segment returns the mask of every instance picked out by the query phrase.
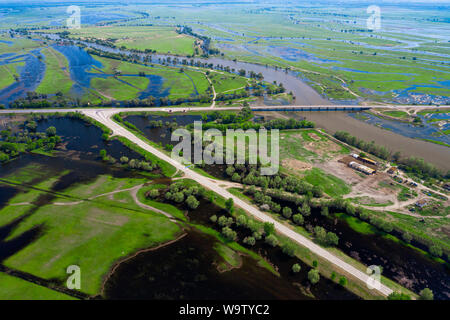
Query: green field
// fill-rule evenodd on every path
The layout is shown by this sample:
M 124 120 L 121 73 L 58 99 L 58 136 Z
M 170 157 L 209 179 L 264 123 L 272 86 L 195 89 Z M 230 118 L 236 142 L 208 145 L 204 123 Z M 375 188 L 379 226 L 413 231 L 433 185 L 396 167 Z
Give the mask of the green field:
M 64 94 L 68 94 L 73 84 L 73 82 L 70 77 L 68 61 L 62 54 L 55 50 L 49 47 L 42 49 L 41 53 L 45 56 L 46 68 L 44 78 L 35 91 L 39 93 L 51 94 L 55 94 L 59 92 Z
M 73 300 L 73 298 L 69 296 L 59 292 L 38 285 L 0 272 L 0 300 Z
M 15 76 L 19 77 L 18 76 L 17 69 L 18 66 L 22 66 L 25 64 L 22 62 L 16 62 L 18 63 L 13 63 L 5 65 L 1 65 L 0 68 L 0 89 L 2 89 L 12 84 L 16 81 Z
M 125 189 L 143 182 L 139 180 L 119 179 L 103 175 L 89 184 L 74 185 L 64 193 L 52 200 L 52 203 L 40 206 L 32 204 L 20 203 L 27 199 L 35 199 L 46 192 L 26 189 L 18 195 L 19 199 L 12 199 L 9 203 L 17 203 L 17 206 L 7 206 L 0 210 L 0 225 L 5 225 L 20 217 L 24 217 L 32 209 L 33 215 L 26 217 L 11 233 L 5 241 L 15 238 L 37 226 L 43 226 L 43 231 L 36 240 L 2 262 L 8 267 L 24 271 L 45 279 L 56 279 L 63 283 L 67 276 L 65 270 L 70 265 L 79 265 L 82 271 L 81 291 L 91 295 L 98 294 L 104 277 L 116 261 L 140 249 L 151 247 L 172 239 L 180 232 L 179 228 L 165 217 L 141 208 L 133 200 L 129 192 L 101 196 L 89 201 L 80 201 L 88 196 L 98 196 L 102 193 Z M 37 173 L 33 167 L 5 178 L 9 181 L 32 181 L 49 172 L 43 171 Z M 42 181 L 37 186 L 44 189 L 52 185 L 57 177 Z M 71 202 L 67 200 L 66 195 L 71 197 Z
M 109 26 L 107 27 L 87 27 L 70 31 L 70 37 L 77 38 L 95 38 L 109 41 L 118 47 L 124 47 L 128 49 L 135 49 L 145 51 L 146 49 L 151 50 L 155 50 L 160 53 L 168 53 L 185 56 L 194 54 L 194 45 L 195 39 L 189 36 L 178 34 L 174 27 L 156 26 L 123 27 L 119 26 Z

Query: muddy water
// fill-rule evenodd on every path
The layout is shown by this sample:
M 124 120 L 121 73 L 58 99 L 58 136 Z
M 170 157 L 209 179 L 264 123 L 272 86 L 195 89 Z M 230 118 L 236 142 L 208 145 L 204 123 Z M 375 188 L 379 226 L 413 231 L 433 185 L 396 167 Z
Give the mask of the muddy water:
M 301 117 L 305 117 L 309 120 L 315 122 L 317 126 L 325 129 L 331 133 L 341 130 L 349 132 L 352 135 L 366 141 L 375 141 L 376 144 L 382 145 L 395 152 L 400 151 L 402 155 L 419 157 L 443 170 L 450 170 L 450 149 L 447 147 L 419 140 L 406 137 L 387 130 L 382 129 L 351 117 L 345 112 L 286 112 L 288 116 L 296 118 Z
M 248 72 L 252 71 L 256 73 L 260 73 L 264 76 L 264 80 L 271 83 L 275 81 L 283 84 L 287 92 L 293 92 L 293 94 L 296 98 L 296 103 L 303 105 L 327 105 L 333 103 L 324 98 L 302 80 L 300 78 L 298 74 L 293 72 L 286 72 L 282 69 L 277 69 L 256 64 L 229 60 L 216 57 L 212 57 L 208 59 L 200 58 L 195 58 L 194 60 L 202 63 L 213 64 L 215 68 L 218 65 L 232 69 L 233 69 L 237 72 L 239 69 L 243 69 Z M 117 53 L 121 53 L 126 55 L 137 54 L 128 50 L 124 50 L 81 41 L 76 41 L 76 43 L 82 44 L 88 47 L 95 48 L 106 52 Z M 167 55 L 162 55 L 156 54 L 152 56 L 152 64 L 158 64 L 164 59 L 171 58 L 173 62 L 175 57 L 180 62 L 186 58 Z M 48 37 L 54 40 L 60 40 L 59 36 L 55 34 L 47 34 Z M 148 55 L 138 54 L 142 57 Z M 179 62 L 175 65 L 181 65 Z

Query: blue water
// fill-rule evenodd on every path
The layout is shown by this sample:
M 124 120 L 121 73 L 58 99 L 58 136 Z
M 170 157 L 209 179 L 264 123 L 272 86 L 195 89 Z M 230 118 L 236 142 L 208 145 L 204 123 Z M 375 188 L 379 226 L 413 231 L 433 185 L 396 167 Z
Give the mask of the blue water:
M 295 62 L 295 61 L 304 60 L 317 63 L 323 63 L 338 62 L 333 60 L 327 59 L 323 59 L 316 56 L 307 52 L 296 48 L 279 46 L 268 46 L 266 50 L 270 54 L 276 56 L 285 60 Z
M 20 55 L 20 56 L 26 64 L 23 66 L 19 66 L 17 70 L 19 74 L 19 81 L 12 84 L 4 89 L 0 90 L 0 103 L 7 105 L 17 99 L 22 98 L 26 96 L 26 92 L 35 90 L 42 80 L 46 69 L 45 63 L 37 58 L 41 54 L 39 49 L 36 49 L 29 52 L 31 53 L 24 55 Z M 14 59 L 17 59 L 18 56 L 15 56 Z
M 12 46 L 13 44 L 13 42 L 11 41 L 4 40 L 0 40 L 0 43 L 3 43 L 9 45 L 7 46 Z
M 348 115 L 353 118 L 360 120 L 357 116 L 358 114 L 368 118 L 363 121 L 389 130 L 393 132 L 407 137 L 419 139 L 427 139 L 442 142 L 450 145 L 450 136 L 446 135 L 438 136 L 433 136 L 433 134 L 439 133 L 439 129 L 426 121 L 431 118 L 438 119 L 450 119 L 450 113 L 444 114 L 433 114 L 426 117 L 418 115 L 423 121 L 423 127 L 413 126 L 412 124 L 398 121 L 379 118 L 369 113 L 362 112 L 360 113 L 349 113 Z M 444 131 L 450 129 L 450 123 L 447 123 L 443 128 Z
M 139 98 L 139 99 L 143 99 L 147 98 L 151 96 L 156 97 L 154 98 L 167 97 L 168 96 L 170 92 L 170 88 L 162 89 L 163 84 L 164 82 L 164 78 L 160 76 L 156 75 L 146 75 L 146 77 L 150 80 L 148 85 L 146 89 L 140 93 Z
M 70 91 L 73 95 L 80 97 L 91 87 L 90 83 L 93 78 L 105 78 L 110 75 L 89 72 L 95 67 L 100 69 L 104 66 L 97 60 L 96 60 L 82 48 L 75 46 L 70 46 L 54 45 L 53 48 L 61 53 L 65 56 L 68 61 L 69 65 L 71 79 L 75 82 Z

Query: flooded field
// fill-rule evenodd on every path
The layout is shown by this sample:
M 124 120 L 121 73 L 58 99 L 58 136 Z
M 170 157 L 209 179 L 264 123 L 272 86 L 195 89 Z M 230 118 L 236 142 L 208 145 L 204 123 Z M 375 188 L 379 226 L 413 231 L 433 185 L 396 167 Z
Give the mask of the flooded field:
M 307 279 L 308 266 L 297 259 L 291 258 L 282 253 L 280 248 L 267 247 L 264 243 L 258 244 L 254 249 L 267 259 L 282 276 L 276 276 L 268 270 L 258 265 L 257 261 L 245 255 L 240 257 L 241 263 L 239 267 L 225 272 L 219 271 L 217 263 L 222 261 L 214 246 L 216 241 L 213 237 L 192 229 L 187 236 L 168 246 L 164 246 L 154 251 L 141 254 L 121 265 L 106 284 L 105 298 L 130 299 L 227 299 L 357 299 L 358 297 L 328 279 L 322 279 L 317 285 L 311 286 Z M 86 126 L 81 120 L 51 117 L 38 122 L 38 131 L 44 130 L 50 126 L 56 126 L 58 134 L 62 137 L 64 148 L 57 151 L 54 157 L 32 154 L 23 154 L 17 159 L 0 166 L 0 180 L 31 165 L 48 174 L 25 184 L 2 184 L 1 189 L 0 204 L 2 208 L 17 194 L 53 175 L 63 174 L 51 187 L 51 192 L 45 192 L 33 202 L 34 206 L 18 219 L 0 228 L 0 261 L 6 259 L 32 244 L 46 232 L 44 225 L 29 230 L 13 241 L 3 242 L 15 227 L 40 208 L 53 202 L 60 192 L 64 193 L 67 188 L 95 181 L 101 175 L 109 175 L 120 178 L 137 177 L 139 174 L 99 161 L 98 150 L 103 148 L 114 157 L 125 155 L 131 158 L 138 156 L 116 141 L 104 142 L 101 138 L 101 130 L 93 126 Z M 209 216 L 214 213 L 224 214 L 222 209 L 202 199 L 199 209 L 189 217 L 192 222 L 211 227 Z M 297 274 L 291 273 L 291 268 L 294 263 L 302 264 L 302 272 Z M 167 179 L 157 181 L 166 184 L 171 182 Z
M 217 242 L 214 237 L 201 233 L 195 229 L 190 229 L 185 237 L 170 245 L 154 251 L 142 253 L 132 260 L 122 263 L 108 281 L 105 288 L 105 297 L 115 299 L 216 299 L 220 300 L 227 299 L 290 299 L 294 300 L 317 299 L 357 299 L 357 297 L 342 287 L 326 279 L 321 279 L 319 283 L 312 286 L 308 281 L 307 276 L 310 267 L 297 259 L 288 257 L 280 248 L 273 248 L 260 241 L 251 249 L 259 253 L 275 267 L 280 276 L 276 276 L 268 270 L 257 265 L 255 260 L 247 256 L 241 256 L 241 266 L 225 272 L 218 271 L 219 264 L 222 259 L 214 248 Z M 198 209 L 189 214 L 191 220 L 202 225 L 214 227 L 208 218 L 214 214 L 226 214 L 223 210 L 203 200 Z M 291 270 L 293 263 L 301 264 L 302 271 L 295 275 Z M 249 231 L 241 229 L 238 237 L 242 240 Z

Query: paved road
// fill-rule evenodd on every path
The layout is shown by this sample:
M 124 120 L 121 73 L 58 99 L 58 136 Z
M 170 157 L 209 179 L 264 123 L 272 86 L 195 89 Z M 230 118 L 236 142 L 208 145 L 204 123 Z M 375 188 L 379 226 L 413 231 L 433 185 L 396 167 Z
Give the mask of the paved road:
M 242 107 L 216 107 L 215 104 L 213 108 L 203 107 L 148 107 L 126 108 L 76 108 L 58 109 L 54 108 L 46 109 L 4 109 L 0 110 L 0 114 L 7 114 L 14 113 L 18 114 L 35 113 L 75 112 L 80 112 L 111 111 L 118 112 L 147 111 L 152 112 L 156 111 L 163 112 L 169 112 L 208 111 L 212 109 L 217 110 L 240 110 Z M 313 110 L 336 111 L 341 111 L 359 109 L 408 109 L 413 108 L 419 110 L 439 108 L 434 105 L 368 105 L 365 106 L 353 105 L 285 105 L 283 106 L 251 106 L 250 108 L 255 111 L 306 111 Z M 440 108 L 449 108 L 450 106 L 441 106 Z
M 112 130 L 114 135 L 122 136 L 137 144 L 140 147 L 172 165 L 177 169 L 185 174 L 186 177 L 194 180 L 205 187 L 215 192 L 226 199 L 232 198 L 235 204 L 240 207 L 259 220 L 265 222 L 273 223 L 277 231 L 310 250 L 316 254 L 332 263 L 344 271 L 366 283 L 369 279 L 368 275 L 352 266 L 316 244 L 307 238 L 297 233 L 274 219 L 269 215 L 263 212 L 230 193 L 224 188 L 220 186 L 221 181 L 216 180 L 205 177 L 195 172 L 178 162 L 159 150 L 151 146 L 141 139 L 112 120 L 111 117 L 119 110 L 81 110 L 84 114 L 94 119 L 108 127 Z M 393 291 L 382 283 L 379 288 L 375 289 L 380 294 L 387 296 Z

